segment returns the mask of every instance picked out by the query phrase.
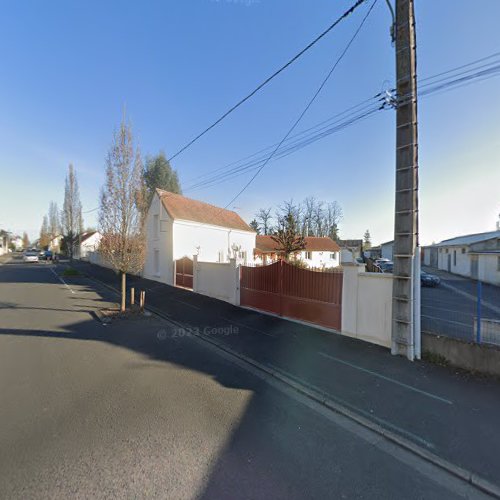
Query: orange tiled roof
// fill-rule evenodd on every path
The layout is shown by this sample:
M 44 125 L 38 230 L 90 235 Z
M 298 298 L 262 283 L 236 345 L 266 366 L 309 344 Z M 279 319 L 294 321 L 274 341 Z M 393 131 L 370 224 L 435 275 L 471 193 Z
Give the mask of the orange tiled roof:
M 255 232 L 236 212 L 214 206 L 204 202 L 187 198 L 181 195 L 157 189 L 157 192 L 165 208 L 170 216 L 175 220 L 177 219 L 191 221 L 244 231 Z
M 306 246 L 305 251 L 322 251 L 337 252 L 341 250 L 337 243 L 328 237 L 306 237 L 305 240 Z M 274 241 L 270 235 L 256 235 L 256 250 L 262 253 L 270 253 L 278 251 L 278 243 Z

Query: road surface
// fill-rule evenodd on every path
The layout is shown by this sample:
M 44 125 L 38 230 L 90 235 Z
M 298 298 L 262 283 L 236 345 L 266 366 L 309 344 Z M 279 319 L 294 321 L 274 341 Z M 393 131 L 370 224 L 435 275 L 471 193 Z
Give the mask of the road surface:
M 0 401 L 0 490 L 2 498 L 302 498 L 483 498 L 482 493 L 360 427 L 277 383 L 255 375 L 190 335 L 179 335 L 172 325 L 157 317 L 123 320 L 104 327 L 96 318 L 96 311 L 110 306 L 115 296 L 86 278 L 62 279 L 50 264 L 0 264 Z

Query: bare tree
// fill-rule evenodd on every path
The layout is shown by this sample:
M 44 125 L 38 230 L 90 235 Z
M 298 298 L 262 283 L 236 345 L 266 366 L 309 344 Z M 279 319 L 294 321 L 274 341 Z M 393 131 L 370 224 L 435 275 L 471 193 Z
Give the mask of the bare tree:
M 68 168 L 68 173 L 65 182 L 65 189 L 63 209 L 61 213 L 61 224 L 65 247 L 71 260 L 74 254 L 74 249 L 78 236 L 81 232 L 83 226 L 82 211 L 82 206 L 80 200 L 78 183 L 75 170 L 71 163 Z M 49 219 L 49 228 L 51 223 Z
M 120 126 L 119 131 L 115 133 L 106 161 L 106 179 L 101 191 L 99 214 L 99 229 L 102 235 L 99 250 L 106 262 L 110 264 L 121 276 L 121 311 L 125 311 L 126 285 L 126 273 L 138 273 L 143 269 L 145 254 L 145 238 L 144 227 L 146 207 L 142 164 L 139 150 L 134 147 L 131 129 L 124 118 Z
M 266 235 L 270 234 L 271 230 L 272 216 L 271 214 L 272 208 L 265 209 L 261 209 L 257 212 L 256 217 L 260 227 L 262 234 Z
M 48 218 L 47 215 L 44 215 L 41 228 L 40 230 L 39 245 L 42 249 L 46 249 L 50 243 L 51 239 L 49 228 Z
M 343 211 L 339 203 L 335 201 L 328 203 L 325 212 L 325 219 L 326 235 L 333 239 L 334 241 L 338 241 L 339 238 L 338 229 L 339 224 L 343 217 Z
M 314 215 L 316 204 L 316 200 L 314 196 L 309 196 L 304 200 L 303 204 L 302 219 L 301 223 L 302 229 L 302 233 L 305 237 L 314 235 L 313 226 Z
M 284 221 L 293 221 L 295 225 L 294 230 L 297 233 L 301 232 L 300 224 L 302 209 L 301 204 L 297 205 L 291 198 L 290 200 L 284 201 L 282 205 L 279 205 L 276 211 L 276 218 L 278 221 L 278 226 L 282 226 Z M 292 218 L 289 217 L 292 216 Z
M 52 238 L 60 234 L 61 227 L 60 222 L 59 212 L 56 202 L 51 201 L 49 206 L 48 219 L 48 232 Z
M 23 247 L 24 249 L 28 249 L 30 242 L 27 232 L 24 232 L 23 235 L 22 239 L 23 243 Z

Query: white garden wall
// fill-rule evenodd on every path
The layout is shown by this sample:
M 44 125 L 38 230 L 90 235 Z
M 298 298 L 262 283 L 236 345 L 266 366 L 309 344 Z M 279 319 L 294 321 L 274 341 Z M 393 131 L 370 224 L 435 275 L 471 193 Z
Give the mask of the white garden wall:
M 364 271 L 364 265 L 346 265 L 344 269 L 342 307 L 342 321 L 341 330 L 343 334 L 390 348 L 391 344 L 392 309 L 392 289 L 393 281 L 392 274 L 378 273 L 368 273 Z
M 193 269 L 193 291 L 205 295 L 228 302 L 235 305 L 239 305 L 240 301 L 239 280 L 239 269 L 234 258 L 228 263 L 199 262 L 195 255 Z

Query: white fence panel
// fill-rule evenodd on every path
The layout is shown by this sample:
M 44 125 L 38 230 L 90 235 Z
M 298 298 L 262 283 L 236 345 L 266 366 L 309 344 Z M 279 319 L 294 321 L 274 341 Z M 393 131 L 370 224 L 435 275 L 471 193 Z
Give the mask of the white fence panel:
M 235 305 L 239 305 L 240 298 L 239 283 L 239 269 L 234 258 L 228 263 L 198 262 L 195 255 L 194 261 L 193 278 L 193 291 L 205 295 L 218 299 L 223 300 Z

